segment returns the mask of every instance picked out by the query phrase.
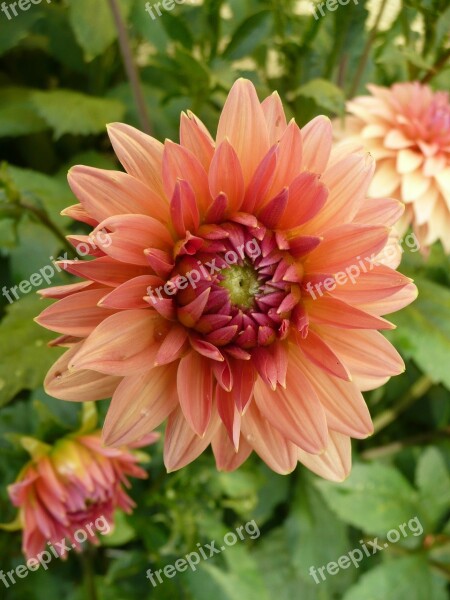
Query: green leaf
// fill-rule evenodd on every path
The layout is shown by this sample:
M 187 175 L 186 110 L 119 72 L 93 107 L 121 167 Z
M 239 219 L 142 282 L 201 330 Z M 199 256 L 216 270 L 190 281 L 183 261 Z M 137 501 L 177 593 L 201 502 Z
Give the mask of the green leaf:
M 412 358 L 422 370 L 436 382 L 440 382 L 450 389 L 450 370 L 448 366 L 448 356 L 450 356 L 450 290 L 440 285 L 421 277 L 414 280 L 419 290 L 418 299 L 411 305 L 391 317 L 392 321 L 399 327 L 395 330 L 388 333 L 388 338 L 405 353 L 407 358 Z
M 97 56 L 101 54 L 115 41 L 117 34 L 108 0 L 68 0 L 70 20 L 76 39 L 84 51 L 85 57 L 87 61 L 91 61 Z M 122 18 L 126 19 L 132 7 L 132 0 L 119 0 L 119 5 L 121 10 Z
M 171 39 L 180 43 L 189 50 L 191 50 L 194 42 L 192 34 L 182 18 L 171 13 L 165 13 L 161 18 L 163 27 L 167 34 Z
M 308 570 L 312 566 L 320 566 L 334 560 L 341 555 L 347 552 L 351 546 L 346 525 L 336 517 L 313 484 L 318 480 L 308 473 L 304 472 L 298 483 L 291 513 L 285 523 L 285 529 L 293 566 L 304 581 L 309 584 L 313 582 Z M 354 575 L 351 571 L 345 571 L 337 578 L 329 578 L 323 585 L 329 595 L 343 592 L 352 582 Z
M 68 185 L 66 180 L 62 181 L 58 179 L 29 169 L 25 169 L 9 165 L 8 168 L 8 173 L 20 193 L 21 197 L 28 203 L 44 209 L 52 222 L 61 227 L 67 227 L 71 221 L 66 217 L 61 216 L 60 212 L 68 206 L 75 203 L 76 201 Z
M 47 331 L 34 322 L 33 318 L 42 310 L 43 306 L 35 295 L 31 295 L 16 302 L 7 308 L 7 313 L 0 325 L 0 406 L 6 404 L 22 389 L 33 389 L 40 386 L 49 368 L 56 360 L 60 353 L 54 349 L 47 348 L 46 344 L 54 337 L 54 333 Z
M 289 95 L 293 98 L 301 97 L 313 100 L 319 107 L 324 109 L 329 112 L 339 114 L 343 113 L 345 106 L 345 97 L 344 93 L 340 88 L 326 80 L 317 78 L 303 85 Z
M 324 481 L 318 481 L 317 486 L 330 508 L 334 512 L 345 522 L 361 529 L 366 533 L 384 535 L 390 530 L 409 520 L 418 514 L 417 493 L 399 471 L 392 467 L 374 464 L 356 464 L 347 480 L 339 484 L 334 484 Z
M 33 10 L 21 14 L 19 18 L 12 17 L 8 22 L 6 15 L 0 12 L 0 20 L 4 25 L 2 24 L 0 39 L 0 56 L 10 50 L 15 48 L 21 41 L 27 37 L 32 26 L 44 14 L 36 6 L 32 6 Z
M 450 475 L 444 457 L 437 448 L 429 447 L 422 454 L 417 465 L 416 476 L 416 484 L 419 490 L 419 499 L 422 509 L 432 525 L 435 526 L 448 510 L 450 503 Z
M 265 10 L 252 15 L 244 20 L 233 33 L 232 37 L 223 54 L 224 57 L 230 60 L 237 60 L 252 53 L 258 46 L 266 40 L 270 33 L 272 28 L 272 15 L 271 11 Z
M 412 600 L 423 600 L 427 598 L 431 600 L 444 600 L 448 599 L 445 580 L 434 576 L 429 567 L 425 558 L 421 557 L 405 557 L 397 560 L 393 560 L 377 566 L 362 576 L 358 583 L 345 594 L 343 600 L 377 600 L 381 598 L 385 600 L 398 600 L 403 597 Z
M 65 134 L 86 135 L 103 133 L 108 122 L 121 121 L 124 115 L 125 109 L 122 103 L 116 100 L 89 96 L 75 91 L 59 89 L 45 92 L 33 92 L 32 97 L 32 102 L 37 112 L 54 131 L 56 140 Z
M 14 87 L 10 87 L 0 90 L 0 137 L 4 137 L 8 136 L 13 137 L 34 133 L 46 130 L 48 126 L 44 120 L 38 115 L 31 101 L 32 91 L 26 88 Z

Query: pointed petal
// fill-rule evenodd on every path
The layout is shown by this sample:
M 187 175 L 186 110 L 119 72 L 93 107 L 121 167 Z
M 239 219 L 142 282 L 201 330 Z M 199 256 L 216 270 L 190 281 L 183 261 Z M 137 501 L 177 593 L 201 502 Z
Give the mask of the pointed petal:
M 235 82 L 226 101 L 219 122 L 216 143 L 221 144 L 227 137 L 235 150 L 241 164 L 245 183 L 249 183 L 258 165 L 269 149 L 269 138 L 265 118 L 253 84 L 249 81 L 241 78 Z
M 278 143 L 287 127 L 287 122 L 282 103 L 278 92 L 273 92 L 271 96 L 267 97 L 261 104 L 267 126 L 269 138 L 269 144 L 272 145 Z
M 330 155 L 332 144 L 332 126 L 330 120 L 324 116 L 318 116 L 312 120 L 306 125 L 301 130 L 303 142 L 303 169 L 319 174 L 323 172 L 327 166 Z
M 181 116 L 180 127 L 180 143 L 194 154 L 207 173 L 214 153 L 214 141 L 207 129 L 200 119 L 194 115 L 191 111 L 187 111 L 187 114 L 183 112 Z
M 298 452 L 298 460 L 309 469 L 318 475 L 333 482 L 340 482 L 346 479 L 350 473 L 351 469 L 351 442 L 349 437 L 330 430 L 329 437 L 329 443 L 324 453 L 320 456 L 307 453 L 300 449 Z
M 212 160 L 209 173 L 209 186 L 212 197 L 215 198 L 223 192 L 227 195 L 229 209 L 232 213 L 239 210 L 242 204 L 245 190 L 244 183 L 244 179 L 239 159 L 234 149 L 226 138 L 218 147 Z
M 196 352 L 191 352 L 181 360 L 178 368 L 177 379 L 177 386 L 180 405 L 186 420 L 195 433 L 201 437 L 205 434 L 211 418 L 213 385 L 213 379 L 211 366 L 209 361 Z

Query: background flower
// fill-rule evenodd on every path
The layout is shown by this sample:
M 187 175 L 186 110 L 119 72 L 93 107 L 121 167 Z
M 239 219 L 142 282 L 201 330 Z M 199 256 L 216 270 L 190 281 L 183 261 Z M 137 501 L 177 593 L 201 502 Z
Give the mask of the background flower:
M 399 232 L 404 233 L 408 225 L 413 224 L 414 230 L 424 250 L 439 239 L 442 243 L 446 252 L 450 254 L 450 107 L 448 93 L 444 91 L 435 92 L 427 85 L 422 85 L 418 82 L 394 84 L 390 89 L 368 84 L 372 96 L 360 96 L 347 103 L 347 109 L 352 116 L 346 119 L 341 135 L 348 141 L 359 141 L 373 156 L 377 162 L 377 169 L 369 191 L 373 197 L 391 196 L 406 203 L 406 210 Z

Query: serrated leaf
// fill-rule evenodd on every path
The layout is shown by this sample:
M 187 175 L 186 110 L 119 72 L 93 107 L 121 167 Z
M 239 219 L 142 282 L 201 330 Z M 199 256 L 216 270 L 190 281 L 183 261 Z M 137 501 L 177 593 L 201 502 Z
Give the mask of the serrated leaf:
M 252 15 L 244 20 L 233 33 L 232 37 L 223 54 L 224 57 L 230 60 L 237 60 L 252 53 L 268 36 L 272 28 L 272 15 L 271 11 L 265 10 Z
M 125 112 L 125 107 L 121 102 L 111 99 L 94 97 L 70 90 L 59 89 L 45 92 L 32 92 L 32 104 L 39 115 L 54 131 L 56 140 L 65 134 L 84 135 L 98 134 L 104 132 L 107 123 L 122 120 Z
M 447 600 L 446 584 L 445 580 L 435 576 L 430 569 L 425 558 L 421 557 L 405 557 L 397 560 L 393 560 L 377 566 L 362 576 L 358 583 L 354 586 L 344 595 L 343 600 L 377 600 L 381 598 L 385 600 L 398 600 L 403 597 L 412 600 L 423 600 L 427 598 L 431 600 Z
M 428 517 L 430 524 L 434 526 L 444 514 L 448 511 L 450 504 L 450 475 L 444 457 L 436 447 L 428 447 L 422 454 L 417 464 L 416 477 L 416 484 L 419 490 L 419 500 L 423 511 Z
M 366 533 L 384 535 L 391 529 L 396 527 L 416 516 L 419 510 L 416 492 L 400 472 L 393 467 L 373 463 L 355 465 L 349 478 L 340 484 L 334 484 L 324 481 L 317 481 L 317 486 L 330 508 L 334 512 L 345 522 L 361 529 Z
M 32 319 L 43 309 L 39 299 L 33 295 L 24 298 L 7 307 L 7 313 L 0 324 L 0 406 L 6 404 L 22 389 L 33 389 L 41 385 L 47 371 L 60 354 L 58 350 L 47 348 L 46 344 L 54 337 L 53 333 L 46 330 L 35 323 Z

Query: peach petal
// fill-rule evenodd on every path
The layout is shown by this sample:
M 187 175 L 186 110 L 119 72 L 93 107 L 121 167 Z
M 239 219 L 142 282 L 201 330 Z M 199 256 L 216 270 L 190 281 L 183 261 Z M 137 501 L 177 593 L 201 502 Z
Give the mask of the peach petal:
M 117 313 L 106 319 L 95 329 L 69 364 L 69 370 L 92 369 L 106 374 L 126 376 L 142 371 L 154 363 L 159 344 L 161 333 L 166 333 L 167 326 L 155 311 L 149 310 L 131 310 Z
M 303 144 L 303 169 L 319 174 L 323 173 L 327 165 L 330 155 L 332 144 L 332 127 L 331 122 L 326 116 L 317 116 L 301 129 Z
M 180 127 L 180 143 L 195 155 L 207 173 L 208 172 L 214 153 L 214 141 L 209 132 L 201 120 L 188 110 L 187 114 L 183 112 L 181 116 Z
M 287 122 L 283 106 L 278 92 L 274 92 L 264 100 L 261 104 L 267 126 L 269 138 L 269 145 L 277 144 L 279 142 L 287 127 Z
M 176 365 L 168 365 L 152 368 L 138 374 L 125 377 L 117 388 L 112 399 L 105 421 L 102 434 L 106 444 L 115 447 L 137 441 L 160 425 L 176 407 L 178 403 L 178 397 L 176 387 Z
M 127 173 L 140 181 L 162 198 L 164 198 L 162 183 L 162 164 L 163 144 L 154 138 L 149 136 L 129 125 L 122 123 L 112 123 L 107 126 L 109 136 L 115 152 Z
M 70 169 L 68 176 L 69 185 L 88 213 L 99 222 L 109 217 L 121 214 L 137 213 L 158 219 L 165 223 L 169 218 L 168 204 L 150 188 L 130 175 L 117 171 L 111 171 L 84 166 L 76 166 Z
M 241 165 L 246 186 L 250 182 L 258 165 L 269 150 L 269 137 L 263 110 L 259 101 L 253 84 L 249 80 L 239 79 L 234 84 L 225 103 L 219 122 L 216 141 L 218 146 L 227 138 L 235 150 Z
M 180 405 L 186 420 L 195 433 L 201 437 L 206 433 L 211 417 L 212 406 L 213 384 L 212 373 L 209 361 L 196 352 L 192 352 L 181 359 L 177 373 L 177 386 Z
M 295 469 L 297 460 L 297 447 L 287 439 L 264 418 L 257 407 L 255 402 L 251 402 L 246 413 L 242 419 L 242 432 L 247 442 L 272 470 L 280 474 L 287 474 L 291 472 Z
M 330 430 L 329 437 L 329 443 L 324 453 L 320 456 L 307 453 L 300 449 L 298 452 L 298 460 L 305 466 L 319 476 L 334 482 L 340 482 L 346 479 L 350 473 L 351 469 L 351 442 L 349 437 Z
M 230 211 L 235 212 L 239 210 L 243 202 L 245 189 L 244 184 L 244 179 L 239 159 L 234 149 L 226 138 L 218 147 L 212 160 L 209 173 L 209 186 L 212 197 L 215 198 L 222 193 L 226 194 Z

